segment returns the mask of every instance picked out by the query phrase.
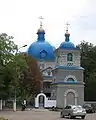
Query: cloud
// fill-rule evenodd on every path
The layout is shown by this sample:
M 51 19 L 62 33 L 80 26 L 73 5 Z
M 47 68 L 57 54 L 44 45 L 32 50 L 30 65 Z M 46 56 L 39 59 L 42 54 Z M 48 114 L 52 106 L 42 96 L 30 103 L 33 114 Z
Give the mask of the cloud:
M 44 28 L 46 32 L 46 40 L 47 40 L 55 46 L 57 47 L 58 46 L 65 40 L 64 36 L 65 30 L 65 24 L 68 20 L 70 24 L 69 31 L 71 34 L 70 38 L 72 42 L 73 42 L 76 44 L 80 43 L 80 41 L 84 39 L 88 42 L 89 38 L 93 40 L 91 41 L 95 44 L 96 44 L 95 37 L 96 39 L 96 35 L 93 35 L 93 34 L 96 29 L 95 20 L 96 22 L 96 7 L 95 9 L 96 1 L 94 0 L 3 0 L 0 4 L 1 4 L 0 9 L 0 32 L 5 32 L 15 37 L 14 41 L 20 46 L 25 45 L 23 44 L 28 44 L 28 46 L 37 39 L 37 35 L 36 34 L 37 30 L 39 27 L 39 21 L 38 17 L 42 15 L 44 17 L 43 24 Z

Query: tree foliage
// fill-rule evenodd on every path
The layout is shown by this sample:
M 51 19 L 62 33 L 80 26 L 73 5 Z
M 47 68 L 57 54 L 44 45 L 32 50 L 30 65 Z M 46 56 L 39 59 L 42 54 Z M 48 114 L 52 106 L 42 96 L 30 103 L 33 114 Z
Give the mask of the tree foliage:
M 29 68 L 25 71 L 23 73 L 21 76 L 21 81 L 20 79 L 21 84 L 22 88 L 21 86 L 23 92 L 27 92 L 27 94 L 26 99 L 31 96 L 32 97 L 36 96 L 38 92 L 39 93 L 41 89 L 41 80 L 43 80 L 42 75 L 39 69 L 37 61 L 30 56 L 26 54 L 25 53 L 25 57 L 28 67 Z M 25 91 L 24 89 L 25 87 Z
M 90 101 L 95 101 L 96 99 L 95 91 L 96 83 L 96 46 L 95 46 L 91 43 L 89 43 L 84 41 L 83 40 L 79 46 L 81 51 L 81 66 L 85 69 L 84 71 L 84 75 L 85 89 L 85 100 L 89 101 L 92 100 Z
M 11 68 L 9 66 L 10 63 L 13 62 L 14 56 L 14 54 L 17 50 L 17 44 L 16 46 L 12 40 L 14 38 L 11 36 L 6 35 L 8 34 L 3 33 L 1 34 L 0 35 L 0 97 L 1 97 L 5 98 L 8 97 L 9 85 L 12 79 L 12 75 L 13 77 L 12 73 L 13 73 Z
M 20 53 L 19 50 L 18 46 L 13 42 L 13 37 L 8 35 L 4 33 L 0 34 L 0 97 L 3 99 L 14 98 L 15 94 L 18 99 L 21 95 L 21 97 L 26 98 L 30 96 L 35 95 L 39 92 L 40 92 L 40 85 L 42 78 L 42 76 L 38 67 L 37 61 L 32 58 L 32 57 L 27 55 L 27 54 Z

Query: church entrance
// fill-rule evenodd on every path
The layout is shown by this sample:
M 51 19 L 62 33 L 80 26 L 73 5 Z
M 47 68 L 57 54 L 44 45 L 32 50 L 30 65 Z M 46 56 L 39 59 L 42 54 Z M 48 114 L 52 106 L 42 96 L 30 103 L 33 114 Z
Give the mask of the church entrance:
M 45 94 L 41 92 L 42 93 L 39 93 L 35 99 L 35 107 L 39 108 L 43 108 L 47 106 L 46 105 L 47 99 Z
M 39 98 L 39 108 L 43 108 L 44 106 L 44 100 L 45 100 L 43 95 L 40 95 Z
M 69 104 L 73 105 L 77 105 L 77 102 L 78 96 L 76 91 L 72 89 L 69 89 L 65 92 L 64 97 L 64 106 L 68 105 Z
M 69 104 L 74 105 L 75 103 L 75 96 L 73 92 L 69 92 L 66 97 L 67 101 L 66 105 L 67 104 L 68 105 Z

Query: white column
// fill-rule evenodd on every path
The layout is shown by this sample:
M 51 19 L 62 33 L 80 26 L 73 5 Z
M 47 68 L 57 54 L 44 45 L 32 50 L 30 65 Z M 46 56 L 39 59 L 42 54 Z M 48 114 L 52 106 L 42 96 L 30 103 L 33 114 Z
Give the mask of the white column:
M 75 105 L 77 105 L 77 97 L 75 97 Z
M 64 95 L 64 106 L 65 108 L 67 103 L 66 99 L 66 95 Z
M 35 99 L 35 107 L 38 108 L 39 106 L 39 100 L 37 96 Z
M 13 100 L 13 111 L 16 111 L 16 101 Z
M 3 100 L 3 106 L 5 106 L 5 100 Z
M 0 110 L 2 110 L 2 98 L 0 101 Z
M 44 95 L 44 107 L 48 107 L 48 103 L 47 105 L 48 101 L 48 97 L 47 99 Z

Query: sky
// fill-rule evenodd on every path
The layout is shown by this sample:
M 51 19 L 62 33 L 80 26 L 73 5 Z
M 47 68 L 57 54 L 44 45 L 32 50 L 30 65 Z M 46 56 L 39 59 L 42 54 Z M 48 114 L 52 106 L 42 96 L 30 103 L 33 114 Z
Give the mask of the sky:
M 26 44 L 27 44 L 27 47 L 26 48 L 22 48 L 21 51 L 26 51 L 30 45 L 31 44 L 37 39 L 37 35 L 36 33 L 40 25 L 40 21 L 39 16 L 41 16 L 44 18 L 42 22 L 43 24 L 43 29 L 44 27 L 46 33 L 45 35 L 46 41 L 47 41 L 57 48 L 65 39 L 64 35 L 65 33 L 66 27 L 65 23 L 66 24 L 68 21 L 70 25 L 69 27 L 70 37 L 70 41 L 74 43 L 75 45 L 80 44 L 81 41 L 84 40 L 87 42 L 90 42 L 96 45 L 96 23 L 95 25 L 96 19 L 96 9 L 95 4 L 96 6 L 96 0 L 0 0 L 0 33 L 6 33 L 10 36 L 13 36 L 14 38 L 14 42 L 20 47 Z

